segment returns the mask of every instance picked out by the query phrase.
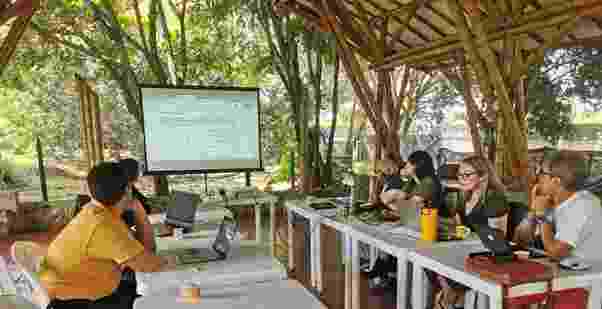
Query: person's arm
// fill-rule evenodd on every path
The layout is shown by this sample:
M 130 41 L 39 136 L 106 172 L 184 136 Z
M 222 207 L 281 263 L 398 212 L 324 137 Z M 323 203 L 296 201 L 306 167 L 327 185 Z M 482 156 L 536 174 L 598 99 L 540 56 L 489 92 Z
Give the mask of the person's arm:
M 534 237 L 536 230 L 537 226 L 538 225 L 534 222 L 535 218 L 531 213 L 515 228 L 514 233 L 513 241 L 518 244 L 522 246 L 528 246 L 530 242 L 534 239 Z
M 556 213 L 552 221 L 549 214 L 543 218 L 545 222 L 542 226 L 542 239 L 545 249 L 552 257 L 561 258 L 568 256 L 571 250 L 576 247 L 583 235 L 584 230 L 589 230 L 591 212 L 589 207 L 599 207 L 582 202 L 567 210 L 562 211 L 562 213 Z M 553 211 L 559 211 L 557 209 Z
M 142 243 L 146 250 L 154 253 L 156 249 L 156 245 L 153 227 L 151 225 L 145 210 L 140 202 L 134 199 L 131 203 L 129 208 L 134 210 L 135 216 L 135 238 Z
M 149 205 L 148 204 L 148 199 L 134 186 L 132 186 L 132 194 L 134 198 L 135 199 L 139 201 L 146 212 L 146 214 L 150 214 L 151 213 L 151 209 Z
M 153 272 L 162 270 L 172 266 L 168 261 L 160 257 L 145 249 L 145 247 L 131 235 L 129 230 L 123 222 L 107 218 L 98 224 L 88 242 L 86 254 L 91 257 L 106 260 L 111 260 L 122 266 L 128 266 L 138 272 Z
M 145 250 L 140 254 L 135 256 L 125 261 L 122 265 L 128 266 L 132 269 L 137 272 L 158 272 L 168 270 L 173 268 L 174 262 L 166 258 L 155 255 L 151 252 Z
M 560 259 L 569 255 L 570 253 L 571 245 L 564 241 L 555 239 L 554 236 L 553 225 L 550 223 L 544 223 L 542 226 L 542 239 L 545 251 L 547 252 L 549 256 L 556 259 Z

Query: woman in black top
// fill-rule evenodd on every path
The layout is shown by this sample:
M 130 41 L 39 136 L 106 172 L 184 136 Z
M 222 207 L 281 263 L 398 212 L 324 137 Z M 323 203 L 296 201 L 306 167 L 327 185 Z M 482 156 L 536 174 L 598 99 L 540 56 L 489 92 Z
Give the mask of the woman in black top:
M 128 182 L 131 188 L 132 196 L 133 199 L 137 200 L 141 203 L 147 214 L 150 214 L 151 210 L 150 206 L 148 205 L 147 198 L 136 188 L 135 184 L 138 179 L 139 175 L 139 165 L 137 161 L 131 158 L 127 158 L 119 161 L 119 163 L 125 171 L 128 178 Z

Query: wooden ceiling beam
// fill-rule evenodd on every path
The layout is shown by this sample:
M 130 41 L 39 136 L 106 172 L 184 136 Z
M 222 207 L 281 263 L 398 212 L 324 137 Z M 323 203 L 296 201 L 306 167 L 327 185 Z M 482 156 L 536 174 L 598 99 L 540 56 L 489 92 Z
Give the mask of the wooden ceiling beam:
M 527 34 L 529 38 L 535 41 L 539 44 L 541 44 L 545 43 L 545 40 L 538 34 L 533 33 L 529 32 Z
M 436 15 L 452 26 L 452 27 L 456 27 L 456 25 L 454 21 L 448 16 L 434 8 L 431 4 L 427 3 L 423 6 L 426 8 L 430 10 L 435 15 Z
M 578 39 L 574 41 L 566 42 L 561 42 L 550 47 L 555 49 L 562 48 L 573 48 L 577 47 L 588 48 L 602 48 L 602 35 L 600 36 L 583 39 Z
M 365 46 L 370 43 L 366 41 L 363 34 L 360 33 L 355 30 L 353 18 L 348 14 L 348 10 L 344 9 L 344 4 L 337 0 L 333 0 L 331 9 L 334 15 L 332 16 L 337 16 L 341 22 L 341 26 L 347 31 L 354 31 L 354 37 L 358 40 L 360 46 Z
M 487 35 L 488 41 L 498 40 L 508 35 L 518 35 L 546 28 L 557 26 L 571 19 L 575 19 L 574 11 L 565 12 L 559 11 L 558 7 L 554 7 L 547 10 L 542 10 L 521 17 L 514 26 L 503 30 L 493 31 Z M 370 69 L 378 70 L 392 67 L 424 58 L 433 56 L 434 54 L 445 53 L 455 49 L 461 48 L 462 44 L 458 35 L 456 35 L 410 50 L 403 51 L 385 59 L 384 63 L 372 65 Z M 563 7 L 567 7 L 566 3 L 558 6 Z M 560 12 L 560 14 L 550 16 L 551 14 Z M 532 20 L 537 17 L 537 20 Z
M 409 31 L 414 34 L 426 43 L 430 42 L 431 40 L 417 29 L 410 25 L 410 21 L 416 14 L 419 5 L 415 5 L 410 9 L 406 9 L 410 11 L 405 11 L 406 15 L 401 18 L 396 14 L 392 14 L 391 16 L 394 20 L 400 24 L 402 29 L 405 27 Z M 348 4 L 353 6 L 356 10 L 362 10 L 373 18 L 378 15 L 374 15 L 362 7 L 361 6 L 359 1 L 345 0 Z M 366 2 L 376 9 L 385 14 L 382 15 L 388 15 L 390 12 L 373 1 L 367 0 Z M 401 39 L 401 36 L 398 37 Z
M 399 36 L 395 33 L 393 33 L 387 32 L 386 35 L 392 42 L 401 44 L 405 48 L 412 48 L 412 45 L 411 45 L 406 42 Z M 352 11 L 350 11 L 350 13 L 355 19 L 359 20 L 363 20 L 359 15 Z M 366 13 L 370 15 L 370 19 L 374 19 L 375 18 L 379 16 L 372 15 L 368 12 Z M 354 6 L 355 10 L 359 10 L 358 8 Z M 351 4 L 350 4 L 347 0 L 348 4 L 353 5 Z M 386 54 L 391 54 L 390 52 Z
M 528 4 L 532 5 L 535 9 L 542 9 L 542 5 L 537 1 L 539 0 L 526 0 L 525 2 Z
M 441 37 L 444 37 L 448 35 L 438 26 L 434 24 L 429 20 L 423 17 L 419 14 L 417 13 L 415 16 L 416 19 L 420 22 L 426 25 L 434 32 Z

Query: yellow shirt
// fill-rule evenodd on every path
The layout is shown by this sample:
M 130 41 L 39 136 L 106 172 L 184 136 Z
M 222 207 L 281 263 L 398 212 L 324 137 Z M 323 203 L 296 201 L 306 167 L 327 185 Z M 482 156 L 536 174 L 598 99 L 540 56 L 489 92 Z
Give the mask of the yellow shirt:
M 117 208 L 105 207 L 89 203 L 80 212 L 61 232 L 49 246 L 47 255 L 40 272 L 40 282 L 47 290 L 51 299 L 55 298 L 63 300 L 76 299 L 83 299 L 96 300 L 112 294 L 118 286 L 121 278 L 121 269 L 119 265 L 144 252 L 144 247 L 131 234 L 121 218 L 121 210 Z

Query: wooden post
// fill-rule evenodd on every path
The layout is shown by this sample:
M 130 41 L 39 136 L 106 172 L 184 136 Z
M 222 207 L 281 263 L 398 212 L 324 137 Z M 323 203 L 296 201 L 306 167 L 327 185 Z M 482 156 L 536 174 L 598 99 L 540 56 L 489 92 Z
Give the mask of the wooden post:
M 84 91 L 83 88 L 83 84 L 78 76 L 76 76 L 76 86 L 80 99 L 80 106 L 79 104 L 80 110 L 80 160 L 88 165 L 89 160 L 89 156 L 87 142 L 88 144 L 85 123 L 86 120 L 85 99 L 83 95 Z
M 48 202 L 48 191 L 46 177 L 46 173 L 44 165 L 44 156 L 42 147 L 41 142 L 39 136 L 36 136 L 36 146 L 38 162 L 38 167 L 40 175 L 40 180 L 42 197 L 45 202 Z
M 475 38 L 481 42 L 490 42 L 480 12 L 470 16 L 470 27 L 458 0 L 448 0 L 449 6 L 452 10 L 458 23 L 465 51 L 471 55 L 471 62 L 478 72 L 480 89 L 487 98 L 487 93 L 495 93 L 497 108 L 496 122 L 497 126 L 496 131 L 497 135 L 496 142 L 496 171 L 501 176 L 513 176 L 513 162 L 527 162 L 527 137 L 523 128 L 522 114 L 517 114 L 515 108 L 518 104 L 517 92 L 511 90 L 517 85 L 508 82 L 513 70 L 517 66 L 513 61 L 521 63 L 522 59 L 513 57 L 514 50 L 518 45 L 516 36 L 509 39 L 513 42 L 506 42 L 506 46 L 509 51 L 505 51 L 501 56 L 510 55 L 502 60 L 495 54 L 492 47 L 488 44 L 479 49 L 476 43 Z
M 98 96 L 87 82 L 77 75 L 77 86 L 80 97 L 80 126 L 81 158 L 86 164 L 88 169 L 92 168 L 96 164 L 104 160 L 102 136 L 102 126 L 100 118 L 100 109 Z
M 90 94 L 92 99 L 91 103 L 94 127 L 95 143 L 97 153 L 96 156 L 96 163 L 104 161 L 104 151 L 102 135 L 102 128 L 100 115 L 100 111 L 99 98 L 98 96 L 88 84 Z

